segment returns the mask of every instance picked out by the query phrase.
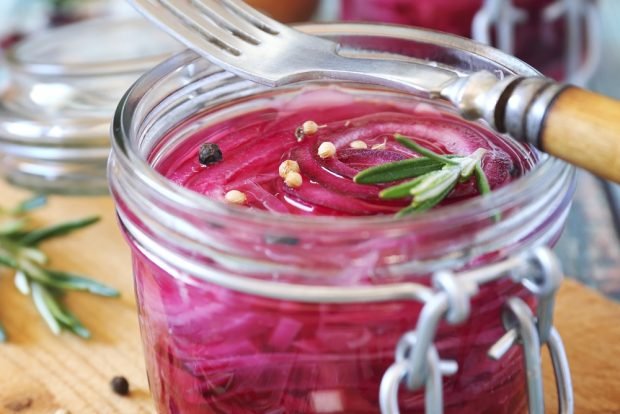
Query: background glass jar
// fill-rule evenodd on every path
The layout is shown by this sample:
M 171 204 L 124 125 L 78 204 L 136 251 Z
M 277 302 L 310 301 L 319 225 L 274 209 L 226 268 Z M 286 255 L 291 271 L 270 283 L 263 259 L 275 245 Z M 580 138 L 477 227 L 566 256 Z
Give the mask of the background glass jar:
M 61 28 L 45 30 L 18 43 L 7 52 L 5 61 L 8 69 L 8 83 L 2 94 L 0 105 L 0 172 L 13 183 L 40 191 L 67 193 L 103 193 L 107 191 L 106 166 L 109 149 L 109 126 L 115 106 L 125 90 L 143 73 L 179 49 L 177 43 L 141 18 L 107 18 L 68 25 Z
M 240 79 L 209 64 L 191 52 L 184 52 L 163 63 L 138 81 L 120 103 L 113 126 L 114 148 L 109 166 L 111 186 L 123 230 L 133 250 L 133 262 L 141 327 L 151 388 L 160 413 L 377 413 L 379 381 L 394 358 L 394 348 L 401 335 L 415 326 L 422 304 L 413 300 L 371 301 L 343 304 L 329 299 L 331 292 L 365 284 L 377 287 L 403 281 L 428 285 L 430 273 L 443 269 L 473 269 L 541 245 L 552 245 L 560 234 L 569 207 L 573 188 L 573 169 L 555 159 L 537 158 L 517 143 L 510 144 L 537 164 L 527 175 L 483 198 L 478 198 L 403 220 L 386 217 L 303 217 L 278 215 L 226 205 L 176 185 L 157 173 L 153 166 L 198 130 L 271 104 L 280 95 L 301 93 L 312 85 L 268 89 Z M 507 296 L 528 294 L 508 279 L 486 286 L 474 300 L 471 320 L 458 327 L 441 326 L 437 342 L 441 357 L 458 361 L 459 373 L 443 382 L 447 413 L 512 413 L 522 411 L 526 400 L 520 350 L 514 349 L 499 363 L 487 360 L 487 348 L 502 335 L 501 308 Z M 498 51 L 451 36 L 400 27 L 338 24 L 305 26 L 305 30 L 339 40 L 354 56 L 357 49 L 372 49 L 378 57 L 385 53 L 432 60 L 467 72 L 484 69 L 524 75 L 537 74 L 532 68 Z M 339 88 L 367 99 L 402 100 L 411 96 L 359 85 L 339 84 Z M 401 393 L 401 412 L 418 413 L 424 409 L 421 393 Z M 280 288 L 309 294 L 306 301 L 274 299 L 271 293 Z
M 596 1 L 590 0 L 342 0 L 341 16 L 342 20 L 367 21 L 403 24 L 438 30 L 463 36 L 494 46 L 527 62 L 548 76 L 584 86 L 597 69 L 601 56 L 600 14 Z

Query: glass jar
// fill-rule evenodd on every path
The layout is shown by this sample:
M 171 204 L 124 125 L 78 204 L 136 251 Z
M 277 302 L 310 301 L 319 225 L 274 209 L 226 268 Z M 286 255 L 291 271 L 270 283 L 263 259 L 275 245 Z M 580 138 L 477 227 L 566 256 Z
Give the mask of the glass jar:
M 106 18 L 73 24 L 40 32 L 25 39 L 8 50 L 6 56 L 8 83 L 2 94 L 0 106 L 0 173 L 13 183 L 38 191 L 79 194 L 97 194 L 107 192 L 106 166 L 109 149 L 109 127 L 116 104 L 126 89 L 143 73 L 179 49 L 177 42 L 154 28 L 146 20 L 134 18 Z
M 109 165 L 110 184 L 122 229 L 131 247 L 140 323 L 150 384 L 159 413 L 279 413 L 379 413 L 379 386 L 384 374 L 394 359 L 394 350 L 402 335 L 415 327 L 422 308 L 421 297 L 431 283 L 431 274 L 441 270 L 478 270 L 540 246 L 553 245 L 562 230 L 573 192 L 574 168 L 528 149 L 505 136 L 505 141 L 536 164 L 525 176 L 489 194 L 402 220 L 391 216 L 355 217 L 311 217 L 280 215 L 224 204 L 175 184 L 156 172 L 155 166 L 197 131 L 270 105 L 282 95 L 293 95 L 325 85 L 319 82 L 271 89 L 240 79 L 210 64 L 189 50 L 168 60 L 140 79 L 121 100 L 113 126 L 113 151 Z M 526 404 L 525 380 L 520 349 L 512 348 L 499 363 L 487 357 L 488 348 L 504 334 L 500 312 L 508 296 L 519 296 L 534 306 L 534 297 L 508 277 L 483 286 L 472 300 L 469 320 L 455 327 L 442 322 L 435 342 L 441 358 L 458 362 L 458 372 L 443 382 L 446 413 L 512 413 L 524 411 Z M 368 55 L 368 50 L 435 61 L 466 72 L 487 69 L 507 74 L 536 75 L 531 67 L 496 50 L 453 36 L 393 26 L 337 24 L 303 26 L 306 31 L 335 39 L 350 49 L 346 53 Z M 332 86 L 365 99 L 395 100 L 410 99 L 406 94 L 360 85 L 340 83 Z M 420 391 L 400 393 L 401 413 L 423 413 L 424 398 Z M 392 288 L 402 289 L 396 297 L 384 295 Z M 448 106 L 440 102 L 426 102 L 430 105 Z
M 601 55 L 600 13 L 596 2 L 591 0 L 342 0 L 341 19 L 348 20 L 405 24 L 457 34 L 494 46 L 527 62 L 548 76 L 584 86 L 593 75 L 599 63 Z

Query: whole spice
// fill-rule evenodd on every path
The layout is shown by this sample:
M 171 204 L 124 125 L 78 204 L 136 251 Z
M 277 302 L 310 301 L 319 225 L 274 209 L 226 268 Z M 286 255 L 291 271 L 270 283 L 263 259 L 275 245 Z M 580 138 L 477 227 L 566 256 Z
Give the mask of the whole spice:
M 421 146 L 410 139 L 399 134 L 393 135 L 397 142 L 423 156 L 375 166 L 360 172 L 354 177 L 354 181 L 361 184 L 373 184 L 391 182 L 411 178 L 413 179 L 383 189 L 379 194 L 380 198 L 387 199 L 412 198 L 411 204 L 399 212 L 400 216 L 429 210 L 437 205 L 448 196 L 459 182 L 467 181 L 474 175 L 478 190 L 483 195 L 491 191 L 488 180 L 481 166 L 481 161 L 487 150 L 480 148 L 468 156 L 451 155 L 447 156 L 437 154 Z
M 13 209 L 0 209 L 0 266 L 15 269 L 14 282 L 17 289 L 24 295 L 31 296 L 36 308 L 53 333 L 59 334 L 63 328 L 83 338 L 88 338 L 91 334 L 70 311 L 66 308 L 61 299 L 64 292 L 72 290 L 83 291 L 102 296 L 115 297 L 120 294 L 117 290 L 85 277 L 70 272 L 54 270 L 47 267 L 48 258 L 38 247 L 39 243 L 52 238 L 68 234 L 78 229 L 91 225 L 100 219 L 96 216 L 71 221 L 43 228 L 30 228 L 28 212 L 45 204 L 47 199 L 41 195 L 23 202 Z M 0 326 L 0 342 L 7 339 L 5 331 Z
M 129 394 L 129 383 L 127 379 L 123 376 L 116 376 L 111 379 L 110 385 L 114 393 L 119 394 L 117 395 L 125 396 Z
M 301 126 L 297 127 L 295 131 L 295 136 L 298 142 L 302 141 L 306 135 L 312 135 L 316 133 L 320 127 L 315 121 L 309 120 L 304 122 Z
M 242 192 L 238 190 L 229 190 L 225 195 L 225 199 L 228 203 L 241 205 L 246 203 L 247 199 L 246 195 Z
M 302 125 L 302 129 L 304 134 L 307 135 L 312 135 L 316 133 L 318 131 L 319 127 L 317 123 L 313 121 L 309 120 L 310 121 L 305 121 Z
M 222 160 L 223 156 L 222 152 L 217 144 L 211 143 L 205 143 L 200 146 L 199 151 L 199 161 L 201 165 L 207 166 L 218 162 Z
M 286 176 L 284 180 L 285 184 L 289 187 L 293 188 L 297 188 L 301 186 L 303 182 L 302 176 L 298 173 L 293 171 L 290 171 Z
M 280 177 L 285 178 L 288 173 L 291 172 L 295 172 L 299 173 L 300 169 L 299 165 L 296 161 L 292 160 L 285 160 L 280 164 L 279 169 L 279 173 Z
M 331 142 L 327 141 L 322 143 L 321 143 L 319 147 L 317 152 L 319 156 L 320 157 L 324 159 L 327 158 L 334 156 L 336 153 L 336 148 L 334 144 Z

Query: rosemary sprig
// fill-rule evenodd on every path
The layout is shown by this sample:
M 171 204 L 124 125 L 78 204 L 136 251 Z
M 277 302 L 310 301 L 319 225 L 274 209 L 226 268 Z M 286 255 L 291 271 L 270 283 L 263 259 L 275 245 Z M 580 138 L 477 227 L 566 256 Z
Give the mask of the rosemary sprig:
M 25 295 L 32 297 L 35 307 L 52 332 L 58 335 L 64 328 L 83 338 L 88 338 L 91 334 L 72 313 L 63 305 L 61 297 L 65 291 L 83 291 L 106 297 L 117 297 L 120 293 L 115 289 L 80 275 L 46 268 L 48 260 L 44 252 L 37 247 L 39 243 L 52 238 L 68 234 L 74 231 L 88 226 L 98 221 L 99 217 L 90 217 L 66 222 L 42 228 L 29 228 L 29 212 L 46 204 L 45 196 L 36 196 L 23 202 L 11 209 L 0 209 L 0 267 L 7 267 L 14 270 L 14 282 L 18 291 Z M 5 330 L 0 325 L 0 342 L 7 341 L 7 336 Z
M 423 156 L 422 157 L 403 160 L 372 167 L 360 172 L 354 177 L 354 181 L 361 184 L 372 184 L 392 182 L 412 178 L 412 179 L 383 189 L 378 195 L 384 199 L 395 199 L 412 197 L 411 204 L 398 212 L 398 216 L 402 216 L 426 211 L 436 206 L 448 196 L 459 182 L 465 182 L 474 176 L 478 190 L 483 195 L 491 191 L 488 180 L 481 166 L 481 161 L 487 150 L 480 148 L 468 156 L 450 155 L 441 155 L 421 146 L 406 136 L 395 133 L 394 137 L 397 142 Z

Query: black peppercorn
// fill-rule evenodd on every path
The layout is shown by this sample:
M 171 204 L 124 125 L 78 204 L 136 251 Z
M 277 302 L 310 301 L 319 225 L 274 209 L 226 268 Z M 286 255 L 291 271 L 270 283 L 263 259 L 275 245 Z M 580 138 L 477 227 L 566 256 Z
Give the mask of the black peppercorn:
M 122 396 L 125 396 L 129 394 L 129 385 L 128 381 L 125 377 L 121 376 L 116 376 L 111 380 L 110 384 L 113 391 L 115 393 Z
M 205 143 L 200 146 L 199 151 L 199 160 L 200 164 L 207 166 L 218 162 L 223 159 L 223 155 L 218 145 L 211 143 Z

